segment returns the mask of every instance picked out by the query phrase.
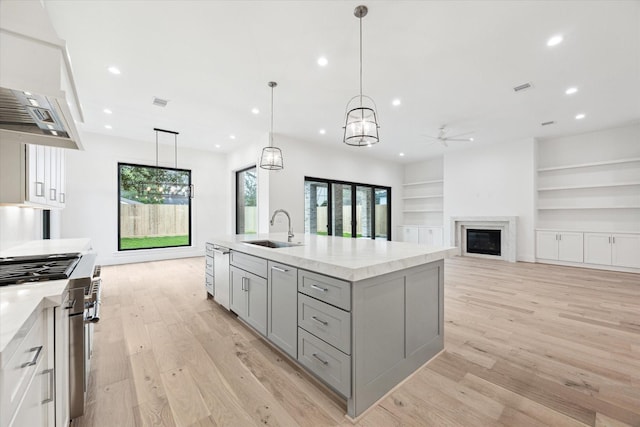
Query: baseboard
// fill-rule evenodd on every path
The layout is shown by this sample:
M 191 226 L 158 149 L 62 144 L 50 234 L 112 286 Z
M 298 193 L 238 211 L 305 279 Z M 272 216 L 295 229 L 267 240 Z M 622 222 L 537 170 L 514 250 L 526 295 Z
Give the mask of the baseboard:
M 535 259 L 535 263 L 539 263 L 573 267 L 584 268 L 601 270 L 632 273 L 640 274 L 640 268 L 635 268 L 603 265 L 583 263 L 573 262 L 569 262 L 552 260 L 540 259 Z

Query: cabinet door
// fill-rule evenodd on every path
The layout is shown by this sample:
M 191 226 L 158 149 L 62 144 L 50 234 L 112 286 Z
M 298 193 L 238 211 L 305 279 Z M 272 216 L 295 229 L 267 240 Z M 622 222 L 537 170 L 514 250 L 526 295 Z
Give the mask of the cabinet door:
M 53 147 L 45 147 L 45 189 L 46 203 L 50 206 L 56 206 L 57 204 L 58 191 L 57 184 L 58 167 L 57 160 L 57 148 Z
M 27 200 L 36 203 L 46 203 L 45 188 L 45 147 L 38 145 L 26 145 L 27 154 L 26 152 L 27 157 L 26 161 L 28 181 L 28 189 Z
M 562 232 L 559 236 L 558 256 L 558 260 L 562 261 L 579 262 L 583 262 L 583 233 Z
M 438 227 L 439 228 L 432 228 L 432 233 L 433 243 L 431 243 L 435 246 L 442 246 L 444 241 L 443 238 L 443 229 Z
M 405 225 L 403 232 L 403 241 L 406 242 L 415 243 L 419 243 L 419 229 L 416 227 L 406 227 Z
M 422 245 L 429 245 L 429 246 L 433 245 L 433 231 L 431 228 L 427 228 L 421 227 L 423 228 L 418 228 L 418 243 Z
M 551 231 L 536 231 L 536 257 L 542 259 L 558 260 L 558 233 Z
M 261 277 L 249 273 L 245 273 L 246 280 L 245 284 L 246 294 L 248 295 L 247 304 L 247 316 L 245 320 L 259 332 L 266 336 L 267 334 L 267 280 Z
M 611 265 L 611 234 L 595 233 L 584 233 L 584 262 L 594 264 Z
M 245 272 L 235 267 L 231 267 L 230 271 L 231 273 L 231 284 L 230 288 L 231 292 L 230 297 L 230 307 L 239 317 L 247 319 L 247 297 L 245 289 L 246 289 L 245 280 L 246 282 Z
M 66 150 L 59 147 L 58 152 L 58 172 L 57 176 L 58 182 L 58 204 L 60 207 L 64 207 L 66 200 L 66 173 L 65 169 L 66 157 Z
M 640 268 L 640 235 L 626 234 L 612 234 L 612 264 L 617 266 L 626 267 L 631 267 Z
M 268 296 L 268 319 L 267 338 L 295 359 L 297 359 L 297 269 L 286 265 L 276 263 L 269 261 Z

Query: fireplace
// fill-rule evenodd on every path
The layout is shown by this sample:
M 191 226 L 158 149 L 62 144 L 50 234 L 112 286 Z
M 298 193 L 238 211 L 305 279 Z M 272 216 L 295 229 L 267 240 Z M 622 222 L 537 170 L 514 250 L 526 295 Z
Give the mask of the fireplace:
M 466 252 L 468 253 L 488 255 L 501 256 L 501 230 L 491 229 L 478 229 L 466 228 Z
M 498 259 L 511 262 L 516 262 L 517 238 L 517 217 L 513 216 L 452 216 L 450 225 L 451 235 L 450 242 L 458 248 L 458 255 L 463 256 L 469 256 L 483 258 Z M 468 251 L 468 235 L 467 230 L 474 230 L 483 232 L 498 233 L 497 241 L 499 245 L 498 254 L 488 254 L 475 252 L 472 244 L 472 249 Z M 490 240 L 490 235 L 478 236 L 483 240 Z M 493 252 L 496 252 L 495 248 L 492 248 Z

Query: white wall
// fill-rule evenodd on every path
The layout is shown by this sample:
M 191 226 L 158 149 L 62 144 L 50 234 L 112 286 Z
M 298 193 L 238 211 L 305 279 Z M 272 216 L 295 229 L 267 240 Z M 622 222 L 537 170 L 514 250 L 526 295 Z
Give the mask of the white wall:
M 274 145 L 282 149 L 284 161 L 284 171 L 259 171 L 259 191 L 267 191 L 268 200 L 260 199 L 259 213 L 261 225 L 260 232 L 287 232 L 287 223 L 284 215 L 279 215 L 274 226 L 269 226 L 268 222 L 273 211 L 277 209 L 286 209 L 291 216 L 294 233 L 298 235 L 304 234 L 304 176 L 322 178 L 392 187 L 392 232 L 396 231 L 396 226 L 401 223 L 401 204 L 403 169 L 401 164 L 390 161 L 382 161 L 361 155 L 366 148 L 347 147 L 338 140 L 333 147 L 329 145 L 323 146 L 313 145 L 277 135 Z M 258 164 L 262 148 L 267 142 L 266 136 L 263 143 L 258 143 L 250 149 L 244 149 L 229 155 L 230 173 L 250 164 Z M 234 204 L 233 198 L 230 204 Z
M 227 207 L 229 198 L 226 156 L 206 151 L 181 148 L 178 140 L 178 168 L 192 169 L 192 181 L 195 187 L 192 209 L 192 247 L 117 252 L 118 230 L 117 162 L 122 162 L 155 165 L 155 139 L 146 143 L 138 141 L 87 133 L 82 140 L 87 151 L 67 151 L 67 200 L 66 207 L 61 214 L 61 238 L 90 237 L 99 257 L 98 264 L 116 264 L 203 255 L 206 240 L 215 234 L 225 234 L 228 217 Z M 173 145 L 165 146 L 161 145 L 159 166 L 174 167 L 174 156 Z
M 455 216 L 518 216 L 517 245 L 517 261 L 534 261 L 535 255 L 534 225 L 535 221 L 535 140 L 530 138 L 521 141 L 481 146 L 471 149 L 445 153 L 444 160 L 444 205 L 445 243 L 450 245 L 450 217 Z
M 0 206 L 0 251 L 13 247 L 30 240 L 42 239 L 42 210 L 38 209 L 17 207 L 18 206 Z

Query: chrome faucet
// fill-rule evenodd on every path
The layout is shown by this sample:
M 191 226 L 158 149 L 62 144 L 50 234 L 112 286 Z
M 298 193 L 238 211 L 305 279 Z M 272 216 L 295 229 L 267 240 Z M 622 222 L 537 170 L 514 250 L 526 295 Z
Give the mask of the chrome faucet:
M 286 210 L 282 209 L 277 209 L 273 214 L 270 221 L 270 225 L 273 226 L 274 224 L 274 220 L 277 214 L 281 213 L 285 214 L 288 220 L 288 242 L 291 242 L 294 235 L 292 231 L 291 220 L 289 213 Z

